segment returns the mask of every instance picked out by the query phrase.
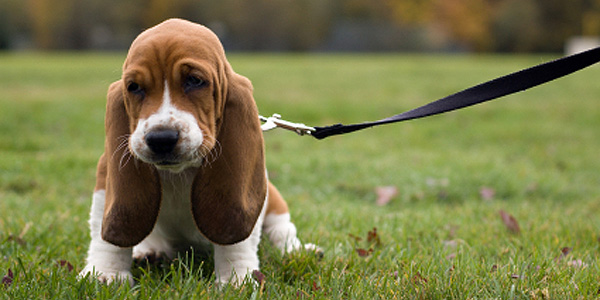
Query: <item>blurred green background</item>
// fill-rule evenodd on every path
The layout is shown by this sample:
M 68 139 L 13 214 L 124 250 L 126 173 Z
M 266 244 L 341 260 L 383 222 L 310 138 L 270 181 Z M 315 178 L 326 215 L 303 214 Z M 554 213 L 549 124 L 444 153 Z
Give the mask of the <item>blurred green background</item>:
M 0 0 L 0 49 L 124 49 L 139 32 L 170 17 L 179 17 L 207 25 L 219 35 L 228 50 L 257 51 L 442 51 L 561 52 L 566 41 L 573 36 L 599 37 L 600 33 L 600 0 L 324 0 L 233 0 L 211 1 L 187 0 Z

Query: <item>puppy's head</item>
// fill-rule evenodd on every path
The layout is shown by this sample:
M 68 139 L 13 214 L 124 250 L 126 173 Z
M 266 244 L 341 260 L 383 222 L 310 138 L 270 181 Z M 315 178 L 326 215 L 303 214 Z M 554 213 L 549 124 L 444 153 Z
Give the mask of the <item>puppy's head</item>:
M 179 172 L 189 167 L 198 166 L 191 189 L 191 210 L 200 233 L 216 244 L 231 244 L 241 241 L 249 236 L 259 216 L 265 199 L 267 186 L 262 135 L 256 105 L 252 96 L 252 86 L 249 80 L 235 73 L 227 61 L 221 44 L 216 36 L 206 27 L 183 20 L 173 19 L 164 22 L 144 32 L 133 42 L 123 67 L 123 78 L 111 85 L 108 95 L 106 121 L 106 200 L 104 213 L 102 235 L 105 240 L 120 246 L 134 246 L 150 233 L 157 219 L 162 195 L 157 169 Z M 136 159 L 125 159 L 130 152 Z M 201 163 L 210 160 L 206 165 Z
M 132 44 L 123 68 L 122 86 L 131 132 L 129 147 L 134 156 L 161 169 L 178 172 L 190 166 L 200 165 L 203 159 L 215 147 L 218 124 L 221 120 L 227 88 L 227 76 L 232 71 L 226 60 L 223 49 L 217 37 L 205 27 L 182 20 L 172 19 L 142 33 Z

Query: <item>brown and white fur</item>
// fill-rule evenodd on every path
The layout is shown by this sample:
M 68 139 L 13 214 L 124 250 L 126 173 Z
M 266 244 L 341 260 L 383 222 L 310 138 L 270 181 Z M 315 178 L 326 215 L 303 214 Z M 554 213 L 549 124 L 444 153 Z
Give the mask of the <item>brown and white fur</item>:
M 97 167 L 97 178 L 90 215 L 91 240 L 86 265 L 80 275 L 92 274 L 104 282 L 123 281 L 134 284 L 130 271 L 132 259 L 150 256 L 174 257 L 179 250 L 214 248 L 215 275 L 218 283 L 240 284 L 251 271 L 259 269 L 258 246 L 262 230 L 275 246 L 286 252 L 302 248 L 317 249 L 313 244 L 302 245 L 298 239 L 286 203 L 278 191 L 268 180 L 265 167 L 263 139 L 250 81 L 232 70 L 218 38 L 206 27 L 179 19 L 171 19 L 145 31 L 133 41 L 124 64 L 122 78 L 110 86 L 107 98 L 105 148 Z

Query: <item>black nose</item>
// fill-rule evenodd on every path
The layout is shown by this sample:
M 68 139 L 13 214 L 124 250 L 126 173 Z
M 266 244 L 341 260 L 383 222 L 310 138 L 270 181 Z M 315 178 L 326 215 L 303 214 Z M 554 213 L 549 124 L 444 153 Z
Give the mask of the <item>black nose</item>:
M 167 154 L 173 151 L 178 141 L 179 137 L 179 132 L 175 130 L 155 130 L 148 133 L 145 137 L 145 141 L 149 148 L 156 154 Z

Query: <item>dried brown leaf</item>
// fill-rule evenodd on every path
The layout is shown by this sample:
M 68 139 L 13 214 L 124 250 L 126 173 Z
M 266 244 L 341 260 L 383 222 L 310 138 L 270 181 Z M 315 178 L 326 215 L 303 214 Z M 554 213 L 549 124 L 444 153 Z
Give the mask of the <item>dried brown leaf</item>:
M 519 225 L 517 221 L 514 217 L 503 210 L 500 210 L 499 213 L 503 222 L 503 223 L 510 232 L 515 234 L 519 234 L 521 231 Z
M 384 206 L 388 204 L 394 197 L 398 195 L 398 188 L 394 186 L 378 186 L 375 191 L 376 191 L 377 196 L 376 203 L 378 206 Z
M 381 242 L 380 238 L 377 232 L 377 228 L 375 226 L 372 230 L 367 233 L 367 242 L 372 243 L 373 243 L 377 246 L 378 246 L 382 243 Z
M 350 234 L 347 235 L 356 242 L 361 242 L 362 240 L 362 238 L 358 236 L 354 235 L 350 233 Z
M 571 253 L 572 249 L 571 247 L 564 247 L 562 248 L 561 249 L 561 253 L 556 258 L 555 256 L 555 261 L 558 262 L 560 261 Z
M 13 283 L 14 277 L 13 273 L 11 269 L 8 269 L 7 275 L 4 276 L 1 281 L 3 285 L 7 287 L 11 285 Z
M 61 267 L 63 267 L 67 269 L 67 271 L 71 272 L 74 269 L 71 263 L 65 260 L 61 260 L 56 263 Z
M 366 257 L 370 255 L 373 251 L 373 249 L 371 248 L 367 250 L 362 248 L 357 248 L 356 250 L 357 254 L 361 257 Z
M 263 273 L 258 270 L 254 270 L 252 273 L 252 276 L 255 281 L 260 285 L 263 285 L 265 282 L 265 277 L 266 277 Z

